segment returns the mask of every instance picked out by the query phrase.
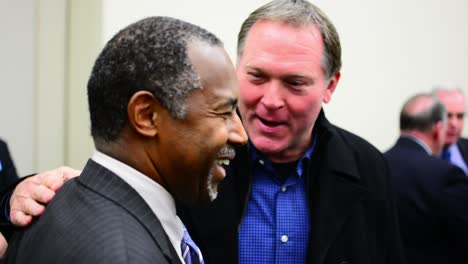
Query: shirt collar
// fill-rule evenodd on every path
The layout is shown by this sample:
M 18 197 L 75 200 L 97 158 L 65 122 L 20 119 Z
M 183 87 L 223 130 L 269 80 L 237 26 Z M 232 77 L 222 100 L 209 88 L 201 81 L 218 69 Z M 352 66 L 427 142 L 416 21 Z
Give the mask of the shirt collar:
M 446 149 L 452 153 L 458 149 L 458 147 L 456 143 L 454 143 L 452 144 L 446 148 Z
M 251 157 L 252 161 L 254 161 L 254 164 L 259 163 L 267 167 L 273 168 L 272 167 L 273 163 L 254 147 L 254 146 L 249 139 L 247 146 L 249 150 Z M 296 170 L 298 177 L 302 177 L 303 173 L 303 169 L 304 163 L 310 159 L 314 150 L 316 143 L 316 136 L 313 136 L 312 143 L 303 156 L 297 161 Z
M 181 221 L 176 214 L 176 208 L 174 199 L 169 192 L 156 182 L 147 176 L 127 165 L 99 151 L 95 151 L 92 157 L 92 160 L 113 172 L 115 174 L 127 183 L 140 195 L 160 221 L 165 232 L 168 236 L 180 258 L 181 256 L 180 242 L 182 241 L 183 233 L 183 226 Z

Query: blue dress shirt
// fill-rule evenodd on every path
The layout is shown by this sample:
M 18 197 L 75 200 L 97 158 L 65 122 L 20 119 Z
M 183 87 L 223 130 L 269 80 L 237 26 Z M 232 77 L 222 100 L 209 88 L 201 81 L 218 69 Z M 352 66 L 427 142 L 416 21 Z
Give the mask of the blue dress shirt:
M 275 164 L 264 157 L 249 143 L 249 148 L 254 163 L 251 191 L 247 205 L 246 211 L 239 230 L 239 263 L 258 263 L 306 263 L 307 250 L 310 234 L 310 222 L 309 209 L 305 187 L 305 177 L 303 177 L 303 164 L 306 159 L 310 159 L 315 143 L 315 139 L 314 142 L 301 159 L 295 162 L 286 164 Z
M 464 160 L 460 150 L 458 147 L 457 143 L 453 144 L 445 150 L 443 151 L 445 152 L 449 152 L 445 154 L 446 156 L 445 160 L 446 159 L 447 160 L 454 165 L 459 167 L 460 168 L 464 171 L 467 176 L 468 174 L 468 167 Z

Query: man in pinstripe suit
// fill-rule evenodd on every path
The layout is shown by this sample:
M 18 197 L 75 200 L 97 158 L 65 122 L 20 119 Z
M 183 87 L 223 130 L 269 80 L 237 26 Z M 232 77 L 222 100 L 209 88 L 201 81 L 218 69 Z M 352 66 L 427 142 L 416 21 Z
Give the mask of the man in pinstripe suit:
M 176 19 L 165 17 L 151 17 L 132 24 L 115 35 L 106 45 L 96 61 L 88 85 L 88 97 L 91 122 L 91 133 L 97 150 L 83 170 L 81 176 L 68 181 L 60 190 L 43 215 L 28 228 L 14 233 L 5 258 L 5 263 L 180 263 L 187 261 L 181 251 L 181 241 L 184 234 L 182 223 L 176 214 L 175 200 L 185 203 L 208 201 L 216 198 L 218 184 L 225 176 L 225 164 L 235 157 L 233 146 L 246 143 L 247 137 L 236 111 L 238 91 L 234 68 L 219 39 L 202 28 Z

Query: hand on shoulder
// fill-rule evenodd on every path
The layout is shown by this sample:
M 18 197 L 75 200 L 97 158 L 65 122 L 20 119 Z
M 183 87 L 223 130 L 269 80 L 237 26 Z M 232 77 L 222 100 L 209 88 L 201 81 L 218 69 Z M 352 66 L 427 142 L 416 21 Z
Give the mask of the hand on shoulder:
M 10 201 L 10 221 L 17 226 L 26 226 L 30 224 L 33 218 L 41 215 L 45 209 L 45 205 L 51 201 L 57 190 L 61 188 L 64 183 L 68 180 L 79 175 L 81 171 L 68 167 L 63 166 L 56 169 L 40 173 L 30 177 L 19 183 L 12 194 Z

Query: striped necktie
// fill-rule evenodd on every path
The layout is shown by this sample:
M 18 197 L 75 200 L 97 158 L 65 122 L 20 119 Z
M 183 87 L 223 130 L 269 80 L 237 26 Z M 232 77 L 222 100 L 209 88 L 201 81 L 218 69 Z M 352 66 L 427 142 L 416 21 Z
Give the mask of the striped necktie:
M 204 264 L 203 257 L 200 250 L 195 243 L 191 238 L 188 233 L 187 229 L 184 226 L 184 234 L 181 243 L 181 248 L 182 256 L 186 264 Z

